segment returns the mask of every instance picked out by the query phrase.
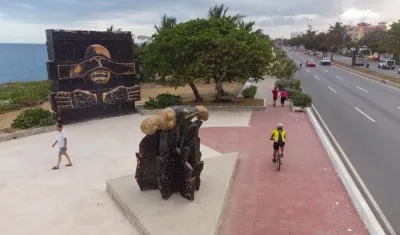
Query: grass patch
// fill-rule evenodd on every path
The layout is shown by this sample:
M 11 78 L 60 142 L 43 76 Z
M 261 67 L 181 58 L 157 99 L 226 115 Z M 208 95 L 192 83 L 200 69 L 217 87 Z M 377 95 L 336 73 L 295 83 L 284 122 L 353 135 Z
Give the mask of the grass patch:
M 390 81 L 395 83 L 400 84 L 400 77 L 396 77 L 389 75 L 377 72 L 373 70 L 360 66 L 356 66 L 352 67 L 352 66 L 345 63 L 335 61 L 334 63 L 344 67 L 370 75 L 384 80 Z
M 32 107 L 40 105 L 48 101 L 49 100 L 50 86 L 50 81 L 33 81 L 31 82 L 22 82 L 8 83 L 0 85 L 0 113 L 3 113 L 21 109 L 21 108 Z

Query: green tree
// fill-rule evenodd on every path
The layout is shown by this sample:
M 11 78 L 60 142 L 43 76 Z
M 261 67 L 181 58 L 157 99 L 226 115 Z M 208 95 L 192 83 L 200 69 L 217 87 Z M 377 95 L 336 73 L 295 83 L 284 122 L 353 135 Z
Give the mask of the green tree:
M 114 25 L 112 25 L 105 30 L 108 32 L 121 32 L 121 28 L 115 28 Z
M 226 8 L 224 4 L 220 4 L 222 5 L 216 5 L 212 8 L 209 9 L 208 14 L 208 18 L 211 19 L 224 19 L 232 23 L 238 24 L 247 16 L 237 13 L 239 14 L 233 15 L 228 15 L 227 13 L 229 9 L 227 6 Z M 250 26 L 252 27 L 254 24 Z
M 357 40 L 352 40 L 350 43 L 351 48 L 353 49 L 352 54 L 352 66 L 354 66 L 355 65 L 356 57 L 361 47 L 365 46 L 378 44 L 378 43 L 384 39 L 383 36 L 382 32 L 378 30 L 373 30 L 375 31 L 367 31 L 363 37 L 361 39 Z
M 247 81 L 250 76 L 257 80 L 261 79 L 268 71 L 268 67 L 272 61 L 271 41 L 259 36 L 254 33 L 249 33 L 247 30 L 238 28 L 237 21 L 227 20 L 223 17 L 210 17 L 210 19 L 197 19 L 182 23 L 174 27 L 162 31 L 154 36 L 153 41 L 147 45 L 147 52 L 143 62 L 152 75 L 157 75 L 163 77 L 173 77 L 170 82 L 174 87 L 183 86 L 197 79 L 201 79 L 206 82 L 214 82 L 217 90 L 216 100 L 218 101 L 220 97 L 224 95 L 223 82 L 239 81 L 243 82 Z M 191 86 L 197 101 L 202 100 L 197 90 Z M 221 14 L 226 16 L 226 12 Z
M 390 27 L 386 34 L 384 39 L 382 40 L 381 47 L 385 49 L 388 52 L 394 53 L 396 57 L 400 55 L 400 20 L 396 21 L 398 22 L 393 22 L 390 26 Z
M 347 36 L 347 28 L 340 22 L 336 22 L 333 26 L 331 25 L 327 33 L 325 45 L 327 46 L 329 51 L 331 51 L 331 60 L 333 60 L 333 57 L 334 53 L 338 51 L 345 43 L 347 39 L 346 34 Z
M 158 34 L 159 33 L 162 31 L 162 30 L 175 27 L 177 25 L 177 21 L 175 17 L 171 17 L 164 14 L 164 15 L 161 20 L 161 22 L 159 26 L 155 25 L 154 26 Z
M 304 35 L 301 36 L 302 42 L 305 48 L 309 50 L 312 50 L 315 56 L 316 48 L 316 39 L 317 31 L 313 29 L 311 25 L 308 25 L 308 27 Z

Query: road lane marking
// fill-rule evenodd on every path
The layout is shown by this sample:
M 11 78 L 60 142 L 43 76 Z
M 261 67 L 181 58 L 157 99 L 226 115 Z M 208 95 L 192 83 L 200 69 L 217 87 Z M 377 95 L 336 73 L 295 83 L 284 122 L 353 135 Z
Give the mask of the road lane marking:
M 305 71 L 310 72 L 308 69 Z
M 358 108 L 356 107 L 354 108 L 366 117 L 371 121 L 375 123 L 375 120 L 370 117 Z
M 367 93 L 368 93 L 370 92 L 358 86 L 356 86 L 357 88 Z
M 334 89 L 329 86 L 327 87 L 336 94 L 338 93 L 334 90 Z
M 400 107 L 397 108 L 400 109 Z
M 321 79 L 316 76 L 313 76 L 317 79 L 319 80 Z
M 326 72 L 328 72 L 328 70 L 322 69 Z
M 341 80 L 343 80 L 341 77 L 337 76 L 335 77 L 338 78 Z

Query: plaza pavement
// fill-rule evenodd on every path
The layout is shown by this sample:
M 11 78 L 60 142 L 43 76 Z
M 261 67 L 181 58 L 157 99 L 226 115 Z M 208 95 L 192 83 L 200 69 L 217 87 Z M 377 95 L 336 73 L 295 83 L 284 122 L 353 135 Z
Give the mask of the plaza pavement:
M 65 126 L 68 137 L 68 150 L 74 165 L 73 167 L 63 167 L 67 163 L 64 158 L 60 168 L 56 171 L 50 170 L 57 162 L 57 148 L 50 148 L 57 136 L 57 131 L 4 142 L 0 142 L 0 212 L 0 222 L 1 234 L 14 235 L 29 235 L 33 234 L 48 235 L 76 235 L 85 234 L 108 235 L 112 234 L 125 235 L 133 235 L 138 234 L 115 206 L 106 191 L 106 180 L 113 178 L 134 174 L 136 167 L 136 159 L 134 154 L 138 149 L 139 143 L 144 135 L 140 131 L 139 125 L 145 117 L 136 114 L 127 116 L 112 118 Z M 209 121 L 204 123 L 204 127 L 227 126 L 248 126 L 248 121 L 252 112 L 233 113 L 229 112 L 212 112 Z M 221 154 L 203 145 L 202 145 L 203 158 L 217 156 Z
M 237 171 L 220 233 L 232 235 L 239 234 L 367 234 L 339 178 L 336 174 L 319 140 L 308 119 L 304 113 L 291 113 L 288 108 L 272 108 L 269 104 L 269 110 L 260 112 L 213 112 L 201 130 L 202 150 L 204 158 L 217 156 L 222 153 L 239 151 L 239 161 Z M 12 235 L 39 234 L 43 235 L 86 234 L 106 235 L 110 234 L 133 235 L 138 234 L 112 202 L 105 189 L 106 180 L 135 173 L 136 161 L 134 154 L 143 135 L 139 130 L 139 126 L 144 117 L 137 115 L 131 115 L 65 126 L 68 136 L 68 149 L 74 163 L 74 167 L 62 167 L 56 171 L 51 170 L 57 159 L 57 149 L 50 148 L 58 133 L 53 132 L 0 143 L 0 212 L 0 225 L 3 234 Z M 278 122 L 283 122 L 288 132 L 288 144 L 282 171 L 277 173 L 271 161 L 271 144 L 268 140 L 271 131 Z M 258 84 L 258 97 L 270 98 L 269 92 L 273 84 L 271 79 Z

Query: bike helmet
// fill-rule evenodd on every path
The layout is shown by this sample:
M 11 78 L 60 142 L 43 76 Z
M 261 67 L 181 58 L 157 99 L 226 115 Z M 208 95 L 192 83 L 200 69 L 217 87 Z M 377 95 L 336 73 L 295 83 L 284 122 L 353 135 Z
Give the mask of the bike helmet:
M 277 124 L 277 128 L 279 129 L 283 129 L 284 125 L 282 123 L 278 123 L 280 124 Z

